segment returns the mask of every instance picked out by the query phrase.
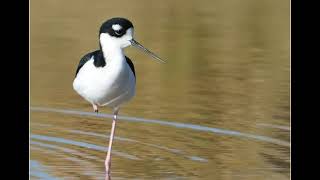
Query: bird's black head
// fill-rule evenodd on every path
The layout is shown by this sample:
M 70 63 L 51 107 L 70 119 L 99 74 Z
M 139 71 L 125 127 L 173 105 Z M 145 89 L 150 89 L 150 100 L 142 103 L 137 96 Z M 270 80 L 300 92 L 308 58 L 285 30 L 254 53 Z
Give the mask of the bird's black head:
M 131 42 L 130 42 L 133 38 L 133 30 L 134 32 L 133 24 L 128 20 L 124 18 L 113 18 L 108 20 L 101 25 L 99 33 L 100 47 L 109 47 L 107 48 L 118 47 L 123 48 L 127 47 L 131 45 Z
M 128 20 L 124 18 L 121 18 L 117 17 L 108 20 L 101 25 L 100 29 L 99 34 L 104 33 L 108 33 L 110 36 L 115 37 L 121 37 L 126 34 L 127 30 L 131 28 L 133 29 L 133 24 Z
M 139 49 L 148 54 L 154 58 L 162 62 L 164 62 L 163 60 L 153 53 L 144 47 L 139 43 L 135 40 L 133 39 L 134 29 L 133 24 L 128 20 L 124 18 L 112 18 L 103 23 L 100 28 L 99 35 L 100 44 L 100 48 L 104 52 L 110 52 L 108 53 L 115 51 L 120 48 L 121 49 L 125 48 L 131 45 L 138 48 Z

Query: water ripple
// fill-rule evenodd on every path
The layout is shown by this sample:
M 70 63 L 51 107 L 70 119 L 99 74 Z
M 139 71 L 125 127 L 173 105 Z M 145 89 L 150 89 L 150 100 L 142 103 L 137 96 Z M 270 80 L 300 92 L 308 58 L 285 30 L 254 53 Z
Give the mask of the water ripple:
M 146 146 L 153 147 L 159 149 L 165 150 L 175 154 L 183 155 L 184 157 L 193 161 L 205 162 L 209 162 L 208 161 L 207 159 L 195 156 L 191 156 L 185 155 L 185 154 L 182 150 L 176 149 L 174 149 L 158 145 L 147 143 L 141 142 L 139 141 L 126 138 L 119 137 L 115 137 L 115 139 L 131 142 L 138 143 Z M 90 135 L 94 136 L 99 137 L 109 138 L 109 136 L 101 134 L 90 132 L 86 132 L 78 130 L 69 130 L 69 132 L 71 132 L 81 134 Z
M 59 180 L 59 178 L 54 177 L 48 174 L 44 169 L 45 169 L 43 165 L 39 162 L 34 160 L 30 160 L 30 176 L 32 176 L 36 177 L 40 179 L 53 180 Z
M 73 154 L 78 156 L 88 158 L 86 159 L 101 160 L 97 158 L 97 157 L 85 154 L 72 149 L 67 148 L 58 146 L 56 145 L 43 143 L 41 142 L 31 140 L 30 143 L 30 145 L 34 145 L 46 148 L 59 150 L 65 153 Z
M 127 121 L 136 122 L 140 122 L 157 124 L 170 126 L 178 128 L 183 128 L 195 130 L 205 132 L 210 132 L 218 134 L 228 135 L 231 136 L 242 137 L 256 140 L 275 144 L 288 147 L 290 146 L 290 142 L 285 141 L 265 136 L 257 135 L 236 131 L 217 128 L 198 125 L 185 123 L 172 122 L 160 120 L 148 119 L 134 117 L 122 116 L 118 116 L 119 119 Z M 100 113 L 99 114 L 91 112 L 86 112 L 74 110 L 69 110 L 52 108 L 34 107 L 30 107 L 31 112 L 32 111 L 47 112 L 55 112 L 59 113 L 76 115 L 87 116 L 105 118 L 111 118 L 114 116 L 110 114 Z
M 77 141 L 66 139 L 54 137 L 41 135 L 32 134 L 31 133 L 30 138 L 39 140 L 55 142 L 67 144 L 74 145 L 82 147 L 96 150 L 100 151 L 107 152 L 107 148 L 105 147 L 100 146 L 88 143 Z M 113 154 L 123 157 L 133 160 L 139 160 L 141 159 L 137 157 L 132 155 L 117 151 L 112 151 Z
M 158 145 L 147 143 L 146 143 L 131 139 L 120 137 L 115 136 L 114 139 L 122 141 L 132 142 L 142 144 L 148 146 L 153 147 L 164 150 L 174 153 L 179 153 L 183 151 L 176 149 L 174 149 Z M 90 132 L 88 132 L 77 130 L 69 130 L 69 132 L 80 134 L 96 136 L 96 137 L 100 137 L 109 138 L 109 136 L 102 134 Z

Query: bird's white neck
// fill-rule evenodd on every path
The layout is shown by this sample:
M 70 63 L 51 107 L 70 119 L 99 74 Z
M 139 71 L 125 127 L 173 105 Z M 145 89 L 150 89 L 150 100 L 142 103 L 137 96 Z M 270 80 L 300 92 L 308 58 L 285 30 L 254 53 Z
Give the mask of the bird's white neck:
M 124 60 L 125 60 L 125 56 L 123 50 L 123 48 L 118 44 L 114 41 L 113 37 L 109 37 L 111 36 L 107 37 L 100 37 L 101 50 L 102 50 L 104 57 L 106 60 L 108 64 L 108 62 L 113 63 L 116 61 L 116 62 L 120 62 Z
M 113 48 L 109 46 L 102 46 L 102 49 L 103 55 L 107 62 L 121 61 L 121 60 L 125 59 L 125 57 L 122 49 L 120 48 L 113 47 Z

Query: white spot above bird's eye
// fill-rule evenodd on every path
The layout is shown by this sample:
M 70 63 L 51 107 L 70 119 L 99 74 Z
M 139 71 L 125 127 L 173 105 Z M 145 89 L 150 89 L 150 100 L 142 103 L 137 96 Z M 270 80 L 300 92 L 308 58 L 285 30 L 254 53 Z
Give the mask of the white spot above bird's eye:
M 122 26 L 118 24 L 114 24 L 113 26 L 112 24 L 112 29 L 116 31 L 120 31 L 118 30 L 122 29 Z

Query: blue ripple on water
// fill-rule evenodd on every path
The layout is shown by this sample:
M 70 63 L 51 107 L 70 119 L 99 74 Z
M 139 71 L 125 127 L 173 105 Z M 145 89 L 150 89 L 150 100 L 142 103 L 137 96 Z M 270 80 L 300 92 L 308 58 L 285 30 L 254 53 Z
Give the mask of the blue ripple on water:
M 209 162 L 208 161 L 207 159 L 195 156 L 187 156 L 183 154 L 185 154 L 182 150 L 176 149 L 174 149 L 158 145 L 147 143 L 141 142 L 136 140 L 120 137 L 115 137 L 115 139 L 131 142 L 139 143 L 144 145 L 160 149 L 168 151 L 172 153 L 173 153 L 185 156 L 187 158 L 193 161 L 205 162 Z M 69 130 L 69 132 L 71 132 L 81 134 L 90 135 L 100 137 L 108 138 L 109 136 L 101 134 L 90 132 L 86 132 L 78 130 Z
M 265 142 L 267 142 L 283 146 L 290 147 L 290 142 L 285 141 L 265 136 L 257 135 L 236 131 L 217 128 L 198 125 L 185 123 L 172 122 L 160 120 L 148 119 L 133 117 L 122 116 L 118 116 L 118 118 L 126 121 L 137 122 L 141 122 L 157 124 L 171 126 L 178 128 L 183 128 L 195 130 L 205 132 L 209 132 L 226 135 L 248 138 Z M 30 107 L 30 110 L 34 111 L 51 112 L 56 112 L 58 113 L 69 114 L 87 116 L 99 117 L 108 118 L 113 118 L 113 115 L 109 114 L 99 113 L 99 114 L 91 112 L 86 112 L 73 110 L 69 110 L 50 108 L 34 107 Z
M 39 140 L 55 142 L 67 144 L 74 145 L 82 147 L 96 150 L 100 151 L 107 152 L 107 148 L 105 147 L 92 144 L 83 142 L 77 141 L 61 138 L 54 137 L 41 135 L 32 134 L 31 133 L 30 138 Z M 113 154 L 123 157 L 133 160 L 139 160 L 141 159 L 137 157 L 132 155 L 117 151 L 112 151 Z
M 39 162 L 34 160 L 30 160 L 30 176 L 33 176 L 41 179 L 52 180 L 59 180 L 59 178 L 54 177 L 45 172 L 44 169 L 43 165 Z

